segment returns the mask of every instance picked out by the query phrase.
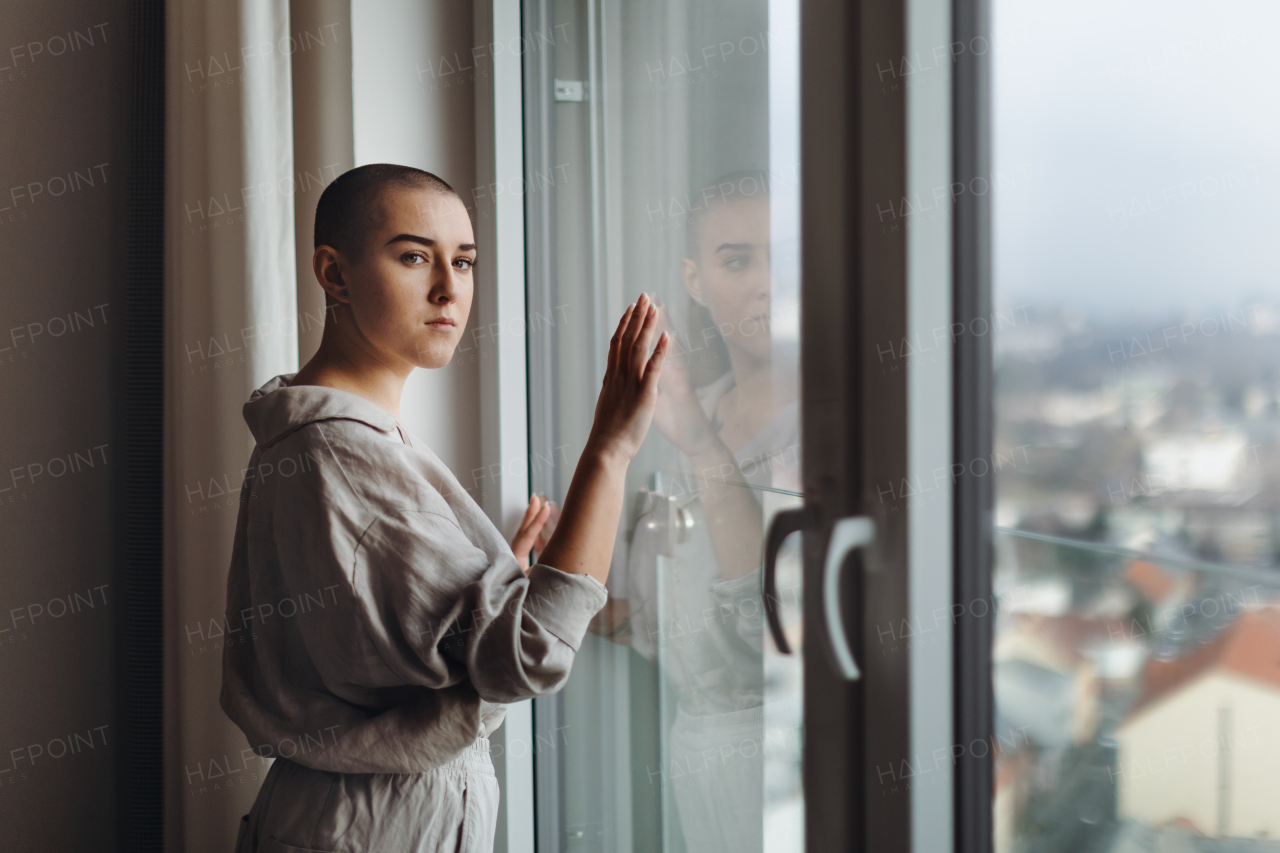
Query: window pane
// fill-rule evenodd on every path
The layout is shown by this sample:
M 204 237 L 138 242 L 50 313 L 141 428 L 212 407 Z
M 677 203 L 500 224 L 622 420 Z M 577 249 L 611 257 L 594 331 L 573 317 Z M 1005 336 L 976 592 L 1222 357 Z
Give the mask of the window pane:
M 1274 104 L 1280 73 L 1272 46 L 1280 35 L 1280 5 L 1243 0 L 1212 3 L 1093 0 L 1070 4 L 998 0 L 993 4 L 994 174 L 971 188 L 993 187 L 996 315 L 970 326 L 994 329 L 997 428 L 994 459 L 984 461 L 997 478 L 995 691 L 997 775 L 994 814 L 997 851 L 1280 850 L 1280 684 L 1280 446 L 1280 313 L 1275 162 L 1280 126 Z
M 559 501 L 588 435 L 608 341 L 621 312 L 644 291 L 656 295 L 678 353 L 668 364 L 655 425 L 629 472 L 628 501 L 609 579 L 610 600 L 584 643 L 566 689 L 536 705 L 539 843 L 543 850 L 658 851 L 790 851 L 802 849 L 803 805 L 800 792 L 801 674 L 799 658 L 779 655 L 767 637 L 761 605 L 760 559 L 763 530 L 773 512 L 799 504 L 798 339 L 798 8 L 795 2 L 558 0 L 526 4 L 528 30 L 545 34 L 525 56 L 528 163 L 532 483 Z M 799 554 L 794 542 L 779 564 L 782 617 L 799 648 Z

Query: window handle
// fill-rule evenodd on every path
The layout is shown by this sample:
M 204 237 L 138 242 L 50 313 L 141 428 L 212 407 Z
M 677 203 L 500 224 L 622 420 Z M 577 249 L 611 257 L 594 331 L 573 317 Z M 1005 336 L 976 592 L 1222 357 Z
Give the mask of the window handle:
M 861 674 L 851 649 L 840 606 L 839 587 L 842 566 L 848 554 L 855 549 L 864 548 L 874 542 L 874 522 L 868 517 L 846 517 L 838 520 L 832 528 L 826 552 L 823 575 L 823 610 L 826 630 L 834 662 L 839 673 L 847 680 L 858 680 Z
M 776 512 L 772 518 L 766 537 L 762 587 L 763 605 L 768 625 L 779 653 L 788 655 L 792 653 L 780 620 L 778 609 L 779 599 L 776 586 L 776 561 L 781 545 L 790 534 L 814 528 L 818 515 L 810 506 Z

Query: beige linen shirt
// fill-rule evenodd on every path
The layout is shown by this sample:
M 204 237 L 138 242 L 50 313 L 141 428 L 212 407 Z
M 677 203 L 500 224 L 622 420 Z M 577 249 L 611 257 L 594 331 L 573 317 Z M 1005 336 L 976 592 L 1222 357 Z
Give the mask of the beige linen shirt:
M 283 757 L 318 770 L 345 773 L 421 773 L 445 764 L 500 725 L 506 703 L 554 691 L 564 683 L 589 621 L 607 599 L 604 587 L 594 579 L 538 564 L 525 576 L 503 537 L 440 460 L 385 410 L 357 395 L 320 386 L 289 387 L 290 376 L 281 376 L 256 390 L 243 414 L 257 442 L 243 484 L 227 592 L 221 705 L 261 757 Z

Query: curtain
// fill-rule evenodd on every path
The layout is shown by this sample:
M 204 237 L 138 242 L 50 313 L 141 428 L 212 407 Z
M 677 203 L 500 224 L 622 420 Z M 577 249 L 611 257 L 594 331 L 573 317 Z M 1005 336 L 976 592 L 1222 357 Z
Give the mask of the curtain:
M 241 482 L 253 443 L 239 411 L 253 390 L 272 377 L 298 368 L 294 201 L 296 186 L 292 144 L 291 59 L 299 44 L 290 32 L 288 0 L 170 0 L 168 7 L 166 346 L 170 357 L 166 394 L 166 695 L 167 847 L 176 851 L 231 851 L 240 816 L 248 811 L 268 765 L 247 753 L 245 736 L 225 717 L 219 705 L 225 588 Z
M 473 41 L 471 4 L 428 4 L 403 0 L 168 0 L 166 349 L 168 353 L 166 403 L 166 747 L 167 849 L 228 852 L 242 815 L 248 811 L 270 765 L 246 752 L 249 743 L 219 705 L 225 590 L 242 478 L 253 444 L 240 412 L 252 391 L 275 375 L 294 371 L 316 351 L 323 326 L 324 298 L 309 268 L 315 205 L 324 186 L 357 163 L 398 162 L 437 172 L 469 199 L 475 197 L 474 81 L 460 74 L 434 78 L 444 58 L 470 54 Z M 485 347 L 473 341 L 447 368 L 414 372 L 402 400 L 403 420 L 470 486 L 477 500 L 490 477 L 480 449 L 480 361 Z

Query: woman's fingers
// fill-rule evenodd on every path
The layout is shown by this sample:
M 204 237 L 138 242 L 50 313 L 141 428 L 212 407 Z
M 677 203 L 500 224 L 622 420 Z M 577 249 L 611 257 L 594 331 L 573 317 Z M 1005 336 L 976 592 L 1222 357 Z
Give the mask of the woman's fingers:
M 522 527 L 513 541 L 513 551 L 517 543 L 521 546 L 521 554 L 533 548 L 549 516 L 549 511 L 545 506 L 539 513 L 529 520 L 528 524 Z
M 520 526 L 512 542 L 512 550 L 522 568 L 527 571 L 529 567 L 528 554 L 533 548 L 544 525 L 550 514 L 550 506 L 536 495 L 531 497 L 529 505 L 524 515 Z
M 629 305 L 625 311 L 610 342 L 608 354 L 608 369 L 615 369 L 621 358 L 623 336 L 633 313 L 635 305 Z
M 657 307 L 650 305 L 647 310 L 645 319 L 638 335 L 633 345 L 629 366 L 632 374 L 637 381 L 643 378 L 646 364 L 649 359 L 649 347 L 655 333 L 658 321 Z
M 669 333 L 659 339 L 658 345 L 664 353 L 654 362 L 649 351 L 663 321 L 654 300 L 647 294 L 642 293 L 633 305 L 627 309 L 610 344 L 608 366 L 596 406 L 596 414 L 592 429 L 592 439 L 604 447 L 618 447 L 631 459 L 642 443 L 653 417 L 657 386 L 657 375 L 672 337 Z M 644 383 L 652 362 L 653 387 Z
M 660 335 L 653 353 L 644 369 L 643 378 L 646 388 L 656 390 L 657 385 L 662 371 L 662 367 L 669 349 L 671 339 L 668 333 L 664 331 Z
M 551 529 L 554 529 L 555 523 L 559 520 L 560 512 L 560 507 L 554 502 L 550 501 L 545 493 L 541 495 L 541 499 L 548 513 L 548 522 Z
M 528 555 L 536 538 L 536 531 L 529 529 L 522 529 L 512 541 L 512 550 L 523 564 Z
M 635 304 L 622 339 L 622 346 L 620 352 L 619 368 L 628 368 L 631 364 L 631 355 L 636 340 L 649 316 L 650 301 L 646 293 L 641 295 Z
M 523 516 L 519 530 L 522 533 L 531 523 L 542 508 L 541 499 L 536 495 L 530 497 L 529 504 Z
M 608 358 L 608 367 L 615 370 L 626 370 L 638 379 L 642 376 L 649 354 L 649 346 L 658 327 L 666 322 L 652 298 L 646 293 L 642 293 L 635 303 L 628 306 L 610 343 Z

